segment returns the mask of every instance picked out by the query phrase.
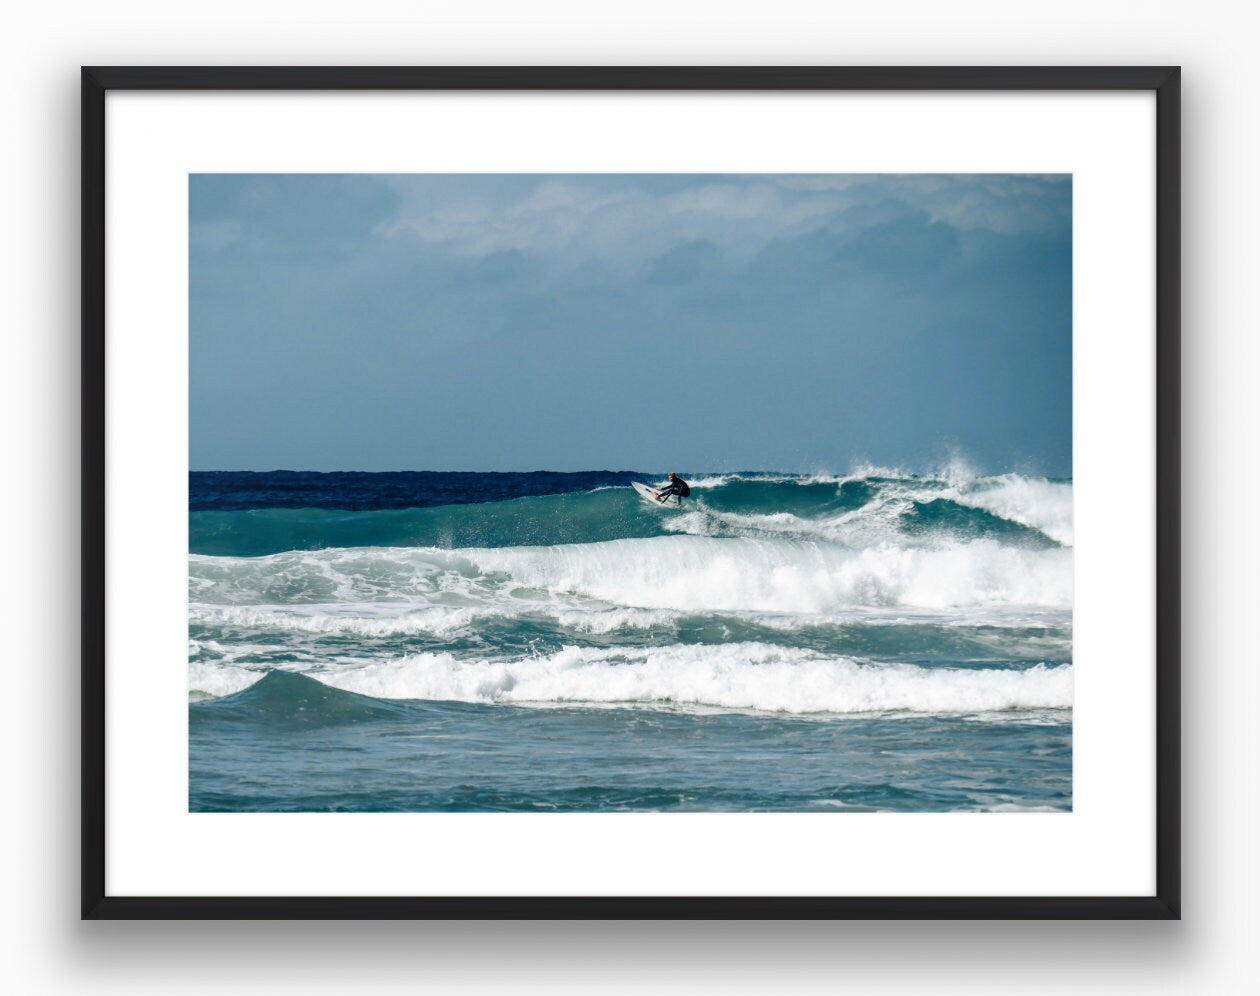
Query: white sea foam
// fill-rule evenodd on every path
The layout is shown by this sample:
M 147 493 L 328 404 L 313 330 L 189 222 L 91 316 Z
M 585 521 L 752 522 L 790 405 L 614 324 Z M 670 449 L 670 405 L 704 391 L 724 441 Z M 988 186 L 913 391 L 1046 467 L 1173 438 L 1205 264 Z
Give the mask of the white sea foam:
M 1059 660 L 1070 654 L 1070 612 L 1032 607 L 971 607 L 956 615 L 861 607 L 839 613 L 725 612 L 696 613 L 677 610 L 610 606 L 588 598 L 541 595 L 536 599 L 507 595 L 498 603 L 474 607 L 428 606 L 414 609 L 395 603 L 361 603 L 272 606 L 189 605 L 189 623 L 230 634 L 223 643 L 207 639 L 189 641 L 189 660 L 264 661 L 275 654 L 275 644 L 242 642 L 250 632 L 286 635 L 285 647 L 296 654 L 308 639 L 359 637 L 366 639 L 358 652 L 388 652 L 396 638 L 431 637 L 444 640 L 469 635 L 491 619 L 519 621 L 525 617 L 579 637 L 675 630 L 686 620 L 701 620 L 730 632 L 733 627 L 753 625 L 785 634 L 829 628 L 839 631 L 856 626 L 917 625 L 983 628 L 968 634 L 968 639 L 1020 657 L 1036 654 Z M 1002 630 L 1049 627 L 1049 634 L 1010 636 Z
M 788 539 L 828 541 L 855 550 L 870 546 L 885 545 L 912 547 L 940 546 L 940 540 L 930 537 L 919 539 L 906 536 L 899 527 L 898 517 L 911 506 L 910 499 L 897 496 L 884 496 L 859 509 L 818 517 L 804 517 L 790 512 L 744 513 L 713 510 L 702 503 L 664 520 L 661 527 L 670 532 L 698 536 L 723 537 L 780 537 Z
M 725 485 L 731 481 L 738 478 L 734 475 L 717 475 L 715 476 L 709 476 L 688 480 L 689 486 L 694 490 L 708 490 L 720 487 Z
M 1061 813 L 1066 811 L 1061 808 L 1048 805 L 1023 805 L 1012 803 L 1003 803 L 979 808 L 978 812 L 999 813 Z
M 284 606 L 233 606 L 194 604 L 189 607 L 189 622 L 196 625 L 248 629 L 259 629 L 319 635 L 347 634 L 373 638 L 419 634 L 449 636 L 489 617 L 504 615 L 506 611 L 483 607 L 452 607 L 437 605 L 411 609 L 391 603 L 349 603 Z
M 686 611 L 740 611 L 834 613 L 848 609 L 877 608 L 948 611 L 968 607 L 1035 606 L 1070 609 L 1072 594 L 1072 556 L 1068 549 L 1030 550 L 982 540 L 932 549 L 883 545 L 855 550 L 820 542 L 747 538 L 717 539 L 682 535 L 549 547 L 518 547 L 448 551 L 432 549 L 365 549 L 288 553 L 258 559 L 190 557 L 190 598 L 198 604 L 256 606 L 384 602 L 407 603 L 414 609 L 436 605 L 448 610 L 545 599 L 562 594 L 596 599 L 611 606 Z M 448 623 L 418 613 L 412 620 L 418 629 Z
M 942 538 L 929 532 L 918 535 L 905 532 L 900 518 L 916 503 L 942 499 L 981 510 L 1036 530 L 1062 545 L 1073 545 L 1073 503 L 1071 483 L 1012 475 L 975 479 L 960 477 L 953 483 L 939 479 L 920 481 L 904 479 L 881 485 L 879 492 L 861 507 L 824 515 L 802 515 L 791 512 L 736 512 L 709 507 L 702 494 L 681 513 L 663 518 L 660 525 L 667 531 L 698 536 L 781 536 L 787 538 L 828 540 L 854 549 L 875 545 L 926 546 L 939 545 Z M 798 483 L 842 485 L 847 478 L 813 478 Z
M 1072 595 L 1072 563 L 1070 550 L 1031 551 L 982 540 L 933 550 L 886 546 L 852 550 L 828 544 L 745 538 L 719 539 L 680 536 L 555 547 L 460 551 L 483 571 L 500 573 L 529 588 L 582 593 L 615 605 L 699 611 L 730 610 L 822 613 L 853 606 L 901 606 L 926 609 L 947 609 L 965 605 L 1012 604 L 1069 607 Z
M 457 701 L 491 704 L 625 704 L 704 707 L 789 713 L 988 713 L 999 710 L 1062 709 L 1071 707 L 1073 683 L 1071 665 L 1013 670 L 927 668 L 904 664 L 877 664 L 756 643 L 709 646 L 676 645 L 653 648 L 567 648 L 550 655 L 507 661 L 467 660 L 444 653 L 426 653 L 362 665 L 321 668 L 307 673 L 330 686 L 379 698 Z M 189 689 L 218 695 L 236 691 L 260 677 L 257 672 L 194 666 Z
M 235 666 L 218 662 L 189 661 L 188 686 L 190 698 L 221 697 L 241 691 L 251 686 L 263 677 L 265 671 Z
M 767 473 L 753 473 L 747 474 L 728 473 L 724 474 L 710 475 L 688 480 L 689 486 L 693 489 L 708 490 L 721 487 L 735 481 L 747 481 L 771 483 L 795 483 L 803 479 L 795 476 Z
M 958 495 L 956 501 L 986 510 L 1002 517 L 1036 529 L 1060 543 L 1070 546 L 1073 542 L 1073 491 L 1071 483 L 1010 474 L 978 482 Z

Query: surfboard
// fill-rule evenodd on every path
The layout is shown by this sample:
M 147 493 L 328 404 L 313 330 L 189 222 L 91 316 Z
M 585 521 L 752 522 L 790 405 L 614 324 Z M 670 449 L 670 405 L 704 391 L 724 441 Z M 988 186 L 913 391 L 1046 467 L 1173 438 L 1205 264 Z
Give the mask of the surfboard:
M 666 506 L 675 507 L 679 506 L 681 502 L 678 496 L 671 496 L 663 501 L 658 500 L 653 494 L 651 488 L 639 482 L 632 482 L 632 486 L 636 491 L 645 501 L 654 506 L 659 507 Z

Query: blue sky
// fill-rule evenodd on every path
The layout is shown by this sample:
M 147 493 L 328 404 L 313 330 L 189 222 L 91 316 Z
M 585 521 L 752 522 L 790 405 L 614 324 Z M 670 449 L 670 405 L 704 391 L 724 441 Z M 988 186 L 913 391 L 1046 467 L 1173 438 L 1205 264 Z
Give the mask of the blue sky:
M 958 453 L 979 470 L 1071 474 L 1071 178 L 1012 175 L 199 175 L 190 177 L 190 440 L 192 469 L 431 470 L 627 469 L 843 471 L 860 462 L 928 471 Z

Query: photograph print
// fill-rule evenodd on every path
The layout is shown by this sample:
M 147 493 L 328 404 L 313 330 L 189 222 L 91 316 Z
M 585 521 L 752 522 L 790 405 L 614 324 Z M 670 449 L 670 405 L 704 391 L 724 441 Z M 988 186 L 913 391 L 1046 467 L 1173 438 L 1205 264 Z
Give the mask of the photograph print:
M 1072 177 L 1016 174 L 194 174 L 189 177 L 188 810 L 195 812 L 1071 812 L 1073 801 Z

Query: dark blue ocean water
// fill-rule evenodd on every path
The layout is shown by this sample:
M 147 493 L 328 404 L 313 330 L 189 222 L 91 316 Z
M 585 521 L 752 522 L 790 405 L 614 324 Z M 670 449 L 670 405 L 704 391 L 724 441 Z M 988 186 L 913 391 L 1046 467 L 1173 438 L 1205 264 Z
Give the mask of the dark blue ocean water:
M 191 810 L 1014 810 L 1071 808 L 1071 482 L 1028 477 L 922 478 L 877 471 L 832 478 L 749 473 L 688 475 L 694 496 L 679 511 L 647 505 L 627 485 L 661 475 L 600 471 L 578 474 L 193 473 L 190 478 L 189 658 Z
M 659 476 L 630 471 L 592 471 L 568 473 L 546 471 L 524 472 L 451 472 L 409 471 L 395 472 L 195 471 L 190 473 L 190 511 L 263 509 L 268 508 L 360 510 L 401 509 L 502 501 L 525 497 L 589 491 L 599 487 L 628 486 L 630 481 Z

